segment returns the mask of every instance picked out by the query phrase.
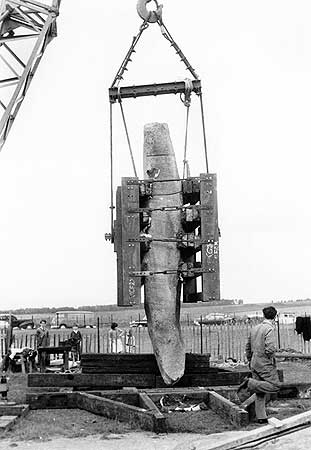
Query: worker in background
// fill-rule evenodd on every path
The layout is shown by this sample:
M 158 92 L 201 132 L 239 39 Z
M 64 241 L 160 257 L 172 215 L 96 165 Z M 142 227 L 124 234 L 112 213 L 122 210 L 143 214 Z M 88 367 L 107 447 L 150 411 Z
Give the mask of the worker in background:
M 135 350 L 135 337 L 132 328 L 129 328 L 126 334 L 126 351 L 129 353 L 133 353 Z
M 0 379 L 0 385 L 1 399 L 2 401 L 6 401 L 8 400 L 7 396 L 9 388 L 8 387 L 8 378 L 5 371 L 3 371 L 1 376 Z
M 49 332 L 47 328 L 47 323 L 45 319 L 40 320 L 40 325 L 36 331 L 36 345 L 37 349 L 41 347 L 48 347 L 50 344 L 50 339 Z M 43 361 L 43 363 L 44 367 L 49 364 L 49 357 L 50 356 L 45 353 L 41 353 L 41 355 L 38 351 L 38 362 L 41 367 Z
M 265 405 L 267 395 L 277 393 L 281 385 L 276 367 L 275 356 L 276 349 L 275 344 L 275 318 L 277 314 L 277 310 L 272 306 L 263 308 L 264 321 L 252 329 L 248 338 L 246 346 L 246 356 L 249 362 L 252 378 L 246 378 L 240 386 L 238 391 L 246 387 L 250 394 L 256 393 L 255 408 L 257 422 L 263 424 L 268 422 Z
M 82 337 L 81 333 L 78 328 L 78 324 L 74 324 L 72 328 L 73 328 L 71 333 L 70 336 L 70 340 L 72 347 L 72 352 L 74 357 L 74 361 L 80 360 L 81 354 L 81 345 Z
M 109 349 L 111 353 L 122 353 L 124 350 L 123 341 L 124 335 L 124 331 L 119 328 L 118 329 L 118 324 L 116 322 L 112 322 L 111 325 L 111 329 L 110 329 L 108 334 L 109 340 Z

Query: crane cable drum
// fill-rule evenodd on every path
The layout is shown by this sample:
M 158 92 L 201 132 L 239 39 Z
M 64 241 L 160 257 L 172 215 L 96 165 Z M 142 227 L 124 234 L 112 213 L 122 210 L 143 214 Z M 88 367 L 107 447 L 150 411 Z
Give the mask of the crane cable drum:
M 191 100 L 191 93 L 195 92 L 200 98 L 201 114 L 203 137 L 206 171 L 208 173 L 207 145 L 201 84 L 198 76 L 188 60 L 176 43 L 163 22 L 162 15 L 162 11 L 163 5 L 159 5 L 157 0 L 137 0 L 137 11 L 139 15 L 143 20 L 138 33 L 133 39 L 130 47 L 117 73 L 109 90 L 110 110 L 110 175 L 111 203 L 110 207 L 111 211 L 111 240 L 114 241 L 114 206 L 113 183 L 113 135 L 112 104 L 118 102 L 119 104 L 132 164 L 135 177 L 137 177 L 137 172 L 122 102 L 122 98 L 134 98 L 142 96 L 158 95 L 174 93 L 180 93 L 180 98 L 186 108 L 186 117 L 183 166 L 183 178 L 190 176 L 189 165 L 187 158 L 189 115 Z M 166 83 L 137 86 L 121 87 L 119 86 L 124 74 L 128 70 L 127 66 L 131 59 L 132 55 L 136 52 L 135 48 L 143 32 L 148 28 L 150 23 L 158 23 L 162 34 L 168 41 L 192 75 L 195 80 L 186 79 L 182 82 Z M 154 1 L 157 9 L 154 11 L 148 11 L 147 6 L 145 6 L 152 1 Z

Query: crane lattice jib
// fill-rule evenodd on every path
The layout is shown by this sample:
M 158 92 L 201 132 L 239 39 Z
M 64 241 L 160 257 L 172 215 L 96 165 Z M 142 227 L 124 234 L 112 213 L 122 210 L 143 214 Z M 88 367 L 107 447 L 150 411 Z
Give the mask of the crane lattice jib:
M 32 0 L 2 0 L 0 8 L 0 126 L 0 151 L 3 146 L 31 82 L 47 46 L 57 34 L 56 21 L 59 11 L 61 0 L 50 0 L 49 4 Z

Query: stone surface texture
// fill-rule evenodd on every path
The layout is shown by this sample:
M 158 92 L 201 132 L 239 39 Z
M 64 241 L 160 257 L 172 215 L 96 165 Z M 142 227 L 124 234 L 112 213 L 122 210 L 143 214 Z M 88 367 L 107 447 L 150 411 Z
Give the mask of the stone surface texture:
M 148 323 L 148 329 L 159 368 L 164 382 L 169 385 L 178 381 L 184 373 L 185 361 L 185 351 L 180 328 L 180 281 L 177 273 L 172 274 L 157 274 L 145 278 L 145 307 Z M 145 124 L 144 133 L 144 173 L 146 178 L 151 180 L 157 175 L 156 180 L 164 180 L 179 179 L 178 171 L 174 152 L 167 124 L 159 123 Z M 154 271 L 162 271 L 168 269 L 177 270 L 180 259 L 180 253 L 175 242 L 164 242 L 152 241 L 150 249 L 145 255 L 143 261 L 143 270 Z M 181 230 L 180 211 L 151 211 L 151 225 L 148 232 L 154 239 L 175 238 L 177 233 Z M 154 182 L 153 196 L 148 202 L 146 206 L 150 208 L 160 208 L 164 206 L 182 206 L 181 181 Z

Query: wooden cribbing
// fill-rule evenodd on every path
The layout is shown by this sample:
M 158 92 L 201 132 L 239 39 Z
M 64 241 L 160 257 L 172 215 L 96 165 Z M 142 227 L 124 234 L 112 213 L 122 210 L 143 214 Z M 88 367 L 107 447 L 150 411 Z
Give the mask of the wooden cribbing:
M 111 400 L 106 398 L 100 397 L 87 393 L 79 393 L 77 400 L 77 406 L 81 409 L 100 415 L 103 415 L 111 419 L 116 419 L 121 421 L 125 421 L 139 425 L 142 429 L 153 430 L 154 428 L 154 418 L 152 413 L 136 406 L 128 405 L 124 403 Z
M 26 392 L 26 400 L 31 410 L 44 409 L 68 409 L 77 408 L 77 392 L 44 392 Z
M 103 415 L 109 418 L 132 422 L 144 429 L 152 430 L 156 432 L 167 432 L 167 426 L 166 418 L 157 407 L 154 402 L 158 401 L 164 394 L 168 399 L 171 395 L 175 400 L 177 395 L 192 402 L 199 403 L 204 402 L 207 406 L 226 420 L 237 426 L 241 427 L 248 424 L 248 416 L 247 412 L 225 398 L 215 392 L 203 389 L 169 389 L 162 392 L 154 390 L 146 392 L 142 391 L 132 391 L 127 389 L 115 391 L 90 392 L 80 393 L 82 392 L 42 393 L 28 393 L 26 398 L 31 409 L 72 408 L 78 408 L 86 410 L 95 414 Z
M 132 373 L 143 374 L 153 374 L 158 375 L 160 374 L 154 354 L 113 354 L 83 353 L 81 359 L 81 363 L 82 373 L 124 373 L 128 374 Z M 210 369 L 210 354 L 202 354 L 186 353 L 185 374 L 206 374 Z
M 155 386 L 155 376 L 151 374 L 104 374 L 106 375 L 98 374 L 68 374 L 38 373 L 28 374 L 28 387 L 72 387 L 76 390 L 82 390 L 103 389 L 108 388 L 113 389 L 126 386 L 133 386 L 141 388 L 150 388 Z
M 307 360 L 311 359 L 311 354 L 294 353 L 288 352 L 277 352 L 275 355 L 276 358 L 293 359 L 303 359 Z
M 117 389 L 123 387 L 127 387 L 134 386 L 138 388 L 167 388 L 167 386 L 163 381 L 161 376 L 157 376 L 153 374 L 120 374 L 116 373 L 96 374 L 65 374 L 43 373 L 33 373 L 28 375 L 28 387 L 71 387 L 78 390 Z M 212 371 L 205 374 L 200 374 L 186 375 L 174 386 L 179 387 L 206 386 L 215 386 L 238 385 L 245 376 L 247 372 L 218 372 Z
M 128 422 L 138 425 L 143 429 L 153 431 L 157 433 L 166 431 L 167 427 L 165 418 L 157 408 L 147 394 L 139 394 L 124 392 L 123 396 L 118 393 L 107 394 L 109 398 L 89 393 L 72 392 L 56 393 L 48 393 L 27 393 L 26 399 L 29 404 L 30 409 L 62 409 L 77 408 L 110 418 Z M 143 407 L 139 407 L 141 403 Z M 116 400 L 117 397 L 121 400 Z
M 209 397 L 208 404 L 211 409 L 223 418 L 230 421 L 234 425 L 240 427 L 246 426 L 249 422 L 248 412 L 238 406 L 229 400 L 225 398 L 219 394 L 215 392 L 210 392 Z

